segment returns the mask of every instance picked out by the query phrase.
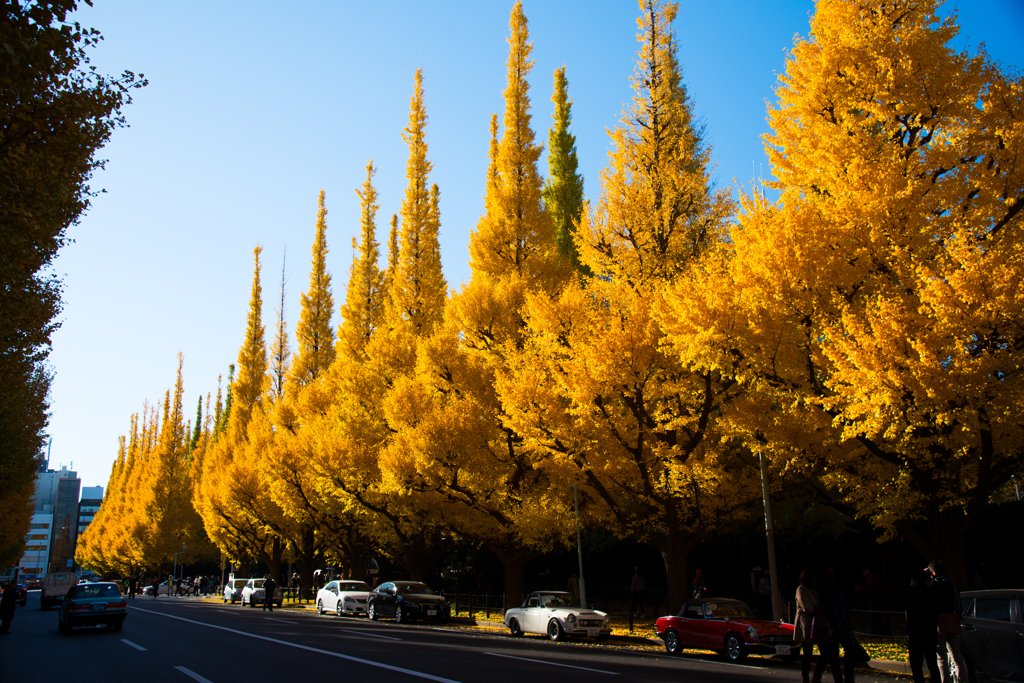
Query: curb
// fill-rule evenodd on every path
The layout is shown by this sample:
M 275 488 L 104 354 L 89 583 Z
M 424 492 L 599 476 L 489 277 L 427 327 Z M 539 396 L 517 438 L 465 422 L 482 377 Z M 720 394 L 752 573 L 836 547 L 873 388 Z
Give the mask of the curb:
M 902 661 L 875 659 L 871 659 L 866 665 L 873 670 L 912 675 L 912 671 L 908 662 Z

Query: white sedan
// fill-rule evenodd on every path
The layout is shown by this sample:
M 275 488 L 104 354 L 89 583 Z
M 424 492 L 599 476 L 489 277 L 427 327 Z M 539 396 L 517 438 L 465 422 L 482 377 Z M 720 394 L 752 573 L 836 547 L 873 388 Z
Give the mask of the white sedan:
M 263 607 L 265 592 L 263 586 L 265 578 L 249 578 L 242 589 L 240 598 L 242 606 L 259 607 Z M 274 606 L 281 607 L 283 602 L 284 593 L 282 588 L 279 584 L 274 591 L 275 595 L 273 601 Z
M 318 613 L 333 612 L 339 616 L 348 614 L 353 615 L 366 615 L 366 604 L 370 589 L 368 585 L 362 581 L 346 580 L 336 580 L 330 582 L 317 591 L 316 606 Z
M 605 640 L 611 633 L 610 620 L 606 613 L 587 609 L 575 605 L 575 598 L 571 593 L 563 592 L 541 591 L 528 595 L 521 608 L 507 609 L 504 620 L 513 637 L 521 636 L 525 633 L 530 633 L 546 635 L 553 641 L 560 641 L 569 636 L 579 636 Z
M 237 601 L 241 600 L 242 591 L 248 581 L 245 579 L 234 579 L 226 581 L 223 591 L 223 602 L 233 604 Z

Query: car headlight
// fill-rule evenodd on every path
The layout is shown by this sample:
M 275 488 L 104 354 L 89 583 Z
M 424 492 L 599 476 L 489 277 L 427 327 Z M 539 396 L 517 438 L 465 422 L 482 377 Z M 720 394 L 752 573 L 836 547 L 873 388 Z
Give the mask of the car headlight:
M 565 619 L 566 625 L 570 628 L 575 628 L 577 624 L 577 616 L 574 614 L 569 614 Z
M 759 632 L 754 626 L 749 627 L 747 632 L 751 641 L 756 642 L 759 640 L 760 636 Z

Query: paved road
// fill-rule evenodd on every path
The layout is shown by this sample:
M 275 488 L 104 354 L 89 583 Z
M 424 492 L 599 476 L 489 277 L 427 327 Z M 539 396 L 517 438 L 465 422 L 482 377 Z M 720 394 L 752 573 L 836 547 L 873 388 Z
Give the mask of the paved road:
M 94 683 L 140 682 L 145 683 L 251 683 L 263 681 L 307 681 L 340 680 L 355 682 L 521 683 L 542 677 L 564 683 L 600 680 L 614 681 L 691 682 L 799 681 L 799 668 L 758 660 L 739 666 L 713 658 L 673 657 L 550 642 L 540 637 L 514 639 L 505 635 L 478 634 L 433 627 L 318 615 L 313 609 L 264 611 L 187 599 L 139 597 L 129 603 L 129 615 L 120 634 L 100 627 L 76 629 L 69 637 L 57 633 L 57 610 L 40 611 L 37 592 L 30 592 L 28 606 L 17 610 L 10 635 L 0 637 L 0 681 L 15 683 L 55 682 Z M 857 680 L 872 681 L 879 677 L 868 675 Z

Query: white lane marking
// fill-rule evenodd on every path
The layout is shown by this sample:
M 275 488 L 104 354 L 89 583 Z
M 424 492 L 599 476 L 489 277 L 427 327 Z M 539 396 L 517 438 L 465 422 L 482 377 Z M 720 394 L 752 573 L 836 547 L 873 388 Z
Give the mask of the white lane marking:
M 339 629 L 340 632 L 345 633 L 351 633 L 369 637 L 373 637 L 377 638 L 393 640 L 397 641 L 401 641 L 402 639 L 395 637 L 375 634 L 359 631 L 350 630 L 346 629 Z
M 458 683 L 457 681 L 412 670 L 351 656 L 273 638 L 194 620 L 166 613 L 136 607 L 132 607 L 132 609 L 177 620 L 260 640 L 311 652 L 322 654 L 366 665 L 409 675 L 439 683 Z
M 216 611 L 224 613 L 234 614 L 238 613 L 237 612 L 226 610 L 220 609 L 216 610 Z
M 507 658 L 555 666 L 613 675 L 621 675 L 617 672 L 614 672 L 590 668 L 564 664 L 543 660 L 520 657 L 490 652 L 485 652 L 484 654 L 494 656 Z
M 147 651 L 147 649 L 130 641 L 126 639 L 121 639 L 121 641 L 129 646 L 134 648 L 140 651 Z
M 263 617 L 266 619 L 284 623 L 293 624 L 298 624 L 298 622 L 284 620 L 270 617 Z
M 213 683 L 205 678 L 188 669 L 183 666 L 175 666 L 174 668 L 189 677 L 193 679 L 199 683 Z

